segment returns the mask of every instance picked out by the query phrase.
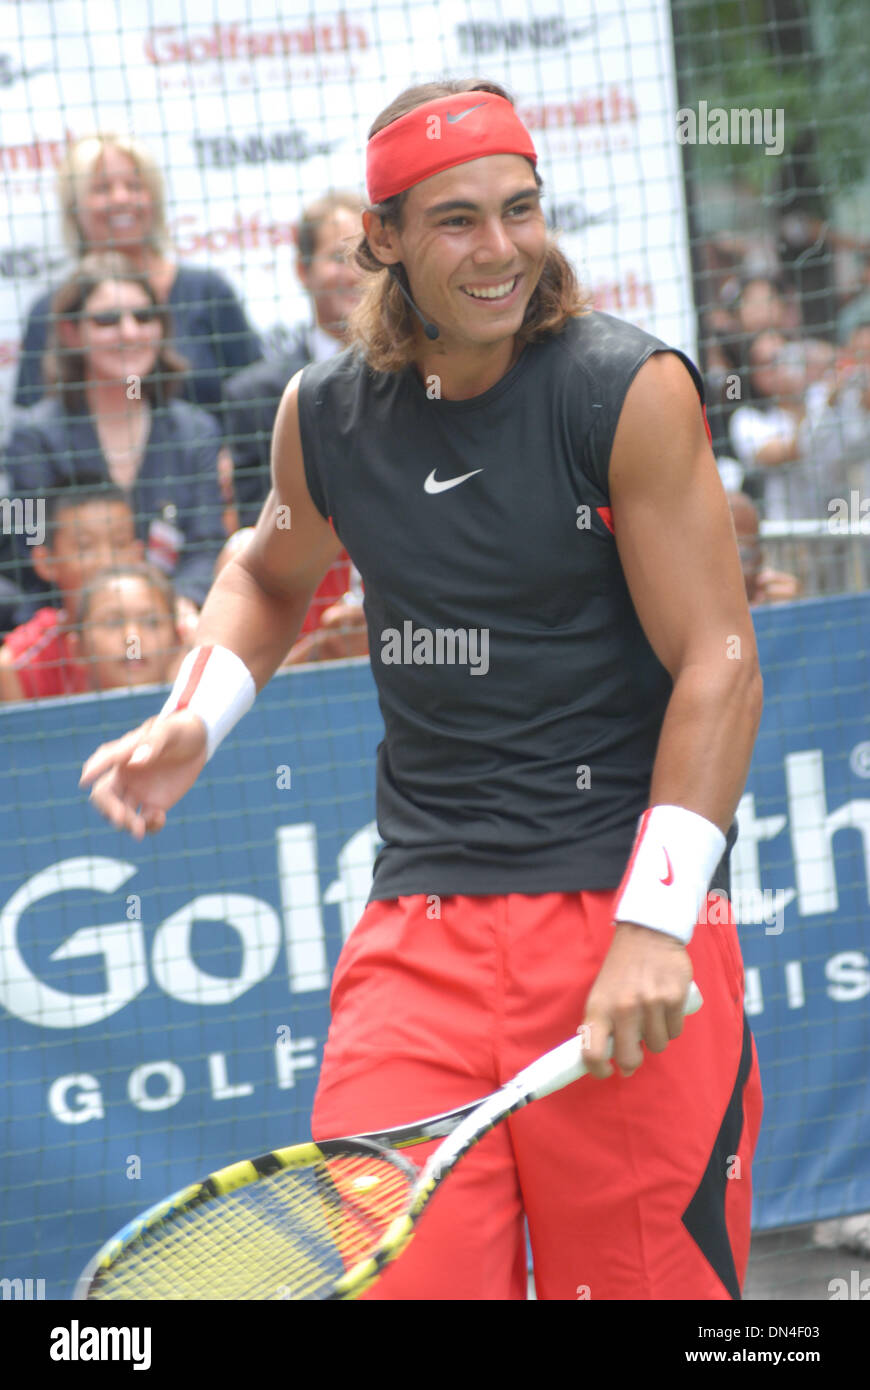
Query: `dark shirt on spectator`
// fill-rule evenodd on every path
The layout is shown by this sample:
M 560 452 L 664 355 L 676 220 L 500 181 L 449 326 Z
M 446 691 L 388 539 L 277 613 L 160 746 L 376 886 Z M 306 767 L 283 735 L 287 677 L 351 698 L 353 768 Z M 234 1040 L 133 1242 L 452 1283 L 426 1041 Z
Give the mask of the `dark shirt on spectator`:
M 179 533 L 180 551 L 174 564 L 165 561 L 163 567 L 170 573 L 177 593 L 201 605 L 211 585 L 215 561 L 225 538 L 217 465 L 221 441 L 218 425 L 209 414 L 185 401 L 173 400 L 152 412 L 150 431 L 137 477 L 129 495 L 138 537 L 166 557 L 165 528 L 169 520 Z M 93 418 L 87 413 L 66 413 L 60 401 L 52 396 L 16 414 L 3 458 L 15 496 L 37 498 L 49 491 L 96 476 L 111 480 Z M 48 590 L 29 565 L 26 544 L 20 540 L 16 547 L 19 570 L 18 582 L 25 595 L 45 594 Z
M 180 265 L 167 300 L 173 323 L 173 347 L 191 364 L 182 384 L 182 397 L 210 411 L 219 411 L 223 384 L 227 377 L 261 358 L 261 345 L 234 290 L 220 274 L 210 269 Z M 17 406 L 28 407 L 43 397 L 42 357 L 46 351 L 54 291 L 49 291 L 34 302 L 29 313 L 20 352 L 14 401 Z
M 270 453 L 273 428 L 282 395 L 291 378 L 312 360 L 312 351 L 304 330 L 292 345 L 276 359 L 257 362 L 229 378 L 224 385 L 224 434 L 233 458 L 233 485 L 240 526 L 255 525 L 270 487 Z

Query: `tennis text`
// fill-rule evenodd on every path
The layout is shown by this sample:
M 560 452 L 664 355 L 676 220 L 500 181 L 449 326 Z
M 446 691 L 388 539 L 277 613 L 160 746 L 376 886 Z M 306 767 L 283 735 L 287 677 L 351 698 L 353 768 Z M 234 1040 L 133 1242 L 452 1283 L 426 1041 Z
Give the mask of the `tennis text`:
M 78 1320 L 72 1320 L 69 1327 L 58 1326 L 51 1330 L 50 1357 L 56 1361 L 133 1361 L 135 1370 L 148 1370 L 151 1365 L 151 1327 L 138 1328 L 80 1326 Z

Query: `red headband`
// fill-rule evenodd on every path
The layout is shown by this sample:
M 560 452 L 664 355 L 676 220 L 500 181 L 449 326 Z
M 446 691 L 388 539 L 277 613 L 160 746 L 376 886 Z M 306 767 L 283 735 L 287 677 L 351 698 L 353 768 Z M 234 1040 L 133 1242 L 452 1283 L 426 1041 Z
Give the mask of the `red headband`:
M 367 142 L 367 186 L 371 204 L 377 204 L 446 169 L 493 154 L 519 154 L 537 163 L 537 155 L 530 135 L 509 101 L 488 92 L 472 91 L 437 99 L 418 107 L 383 128 Z

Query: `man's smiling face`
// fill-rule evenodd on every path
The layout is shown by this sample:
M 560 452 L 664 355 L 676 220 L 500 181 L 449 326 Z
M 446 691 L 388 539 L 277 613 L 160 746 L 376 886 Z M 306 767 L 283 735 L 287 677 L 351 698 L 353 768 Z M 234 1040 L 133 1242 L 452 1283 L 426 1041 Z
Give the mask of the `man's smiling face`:
M 524 156 L 491 155 L 448 169 L 411 188 L 404 203 L 400 228 L 387 224 L 392 254 L 405 265 L 413 296 L 422 313 L 439 326 L 441 342 L 446 346 L 463 347 L 493 345 L 511 338 L 519 331 L 531 296 L 539 280 L 547 253 L 548 233 L 533 170 Z

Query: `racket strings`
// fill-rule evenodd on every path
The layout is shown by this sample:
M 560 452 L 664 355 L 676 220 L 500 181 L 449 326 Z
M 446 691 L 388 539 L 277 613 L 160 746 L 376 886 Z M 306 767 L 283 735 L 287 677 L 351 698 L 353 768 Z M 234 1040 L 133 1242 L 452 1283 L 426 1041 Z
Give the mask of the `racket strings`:
M 89 1296 L 96 1299 L 193 1300 L 301 1300 L 323 1298 L 345 1272 L 374 1251 L 391 1222 L 407 1209 L 411 1183 L 409 1176 L 385 1157 L 353 1155 L 316 1160 L 308 1166 L 284 1169 L 266 1178 L 173 1214 L 152 1228 L 146 1229 L 98 1277 Z

